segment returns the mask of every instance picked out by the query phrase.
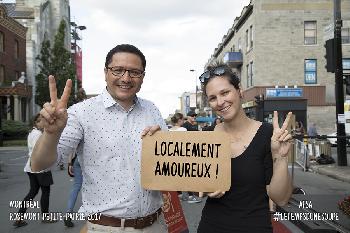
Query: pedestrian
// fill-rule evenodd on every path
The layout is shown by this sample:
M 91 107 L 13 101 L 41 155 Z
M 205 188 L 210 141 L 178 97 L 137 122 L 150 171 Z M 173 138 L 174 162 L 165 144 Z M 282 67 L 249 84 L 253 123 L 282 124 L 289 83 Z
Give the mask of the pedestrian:
M 64 219 L 64 225 L 68 227 L 74 227 L 74 222 L 73 224 L 72 219 L 69 215 L 69 213 L 72 213 L 79 193 L 81 189 L 83 180 L 81 168 L 77 157 L 77 154 L 75 152 L 70 155 L 69 159 L 68 168 L 67 170 L 70 177 L 73 177 L 73 183 L 68 201 L 66 214 L 67 213 L 66 217 Z M 77 93 L 76 103 L 83 101 L 87 98 L 85 90 L 82 88 L 80 88 Z
M 107 55 L 104 70 L 106 87 L 100 95 L 76 104 L 66 110 L 72 84 L 71 80 L 67 80 L 61 99 L 57 99 L 57 91 L 54 76 L 49 76 L 49 82 L 51 102 L 45 103 L 41 113 L 43 117 L 45 130 L 33 153 L 31 161 L 32 169 L 37 171 L 48 167 L 62 157 L 66 159 L 68 155 L 76 151 L 83 174 L 82 197 L 82 205 L 79 211 L 88 214 L 95 214 L 100 213 L 97 218 L 92 218 L 87 221 L 87 228 L 89 233 L 104 232 L 125 232 L 162 233 L 167 231 L 161 211 L 162 197 L 160 191 L 146 190 L 141 187 L 140 169 L 142 141 L 142 136 L 151 135 L 161 129 L 167 130 L 165 123 L 157 107 L 151 102 L 137 96 L 145 77 L 146 59 L 142 52 L 133 45 L 124 44 L 115 46 Z
M 197 114 L 194 111 L 190 110 L 187 114 L 187 120 L 188 121 L 184 122 L 183 127 L 187 129 L 187 131 L 198 131 L 198 124 L 196 122 L 196 118 Z
M 226 192 L 219 190 L 212 193 L 205 193 L 208 197 L 204 207 L 198 229 L 198 233 L 210 233 L 247 232 L 272 233 L 271 218 L 269 211 L 269 197 L 279 205 L 287 204 L 292 192 L 292 184 L 288 169 L 288 159 L 287 155 L 291 145 L 290 141 L 292 137 L 286 129 L 292 113 L 288 114 L 281 128 L 278 124 L 278 114 L 274 111 L 273 125 L 254 120 L 247 117 L 242 107 L 242 92 L 239 79 L 227 65 L 219 64 L 210 67 L 200 77 L 209 105 L 216 113 L 224 119 L 223 123 L 218 125 L 215 130 L 227 133 L 231 144 L 231 179 L 232 183 L 230 189 Z
M 317 129 L 316 127 L 316 123 L 311 123 L 309 128 L 308 129 L 307 134 L 308 132 L 308 136 L 310 136 L 314 137 L 318 135 Z
M 32 122 L 33 127 L 27 138 L 28 151 L 28 159 L 26 164 L 24 168 L 24 172 L 26 172 L 29 177 L 30 185 L 30 189 L 28 193 L 23 200 L 21 204 L 21 207 L 18 212 L 22 216 L 27 210 L 27 203 L 32 202 L 35 197 L 38 193 L 40 188 L 42 192 L 40 202 L 41 212 L 44 214 L 49 214 L 49 209 L 50 187 L 53 183 L 52 173 L 49 169 L 38 173 L 32 172 L 30 165 L 30 160 L 34 146 L 41 135 L 42 135 L 43 127 L 40 114 L 38 114 L 34 117 L 33 124 Z M 16 220 L 12 225 L 16 227 L 21 227 L 27 225 L 27 222 L 23 220 Z M 48 218 L 44 217 L 42 221 L 44 223 L 53 223 L 58 221 Z
M 296 121 L 294 132 L 295 135 L 297 139 L 302 140 L 305 132 L 304 133 L 304 129 L 303 125 L 301 121 Z
M 196 117 L 197 115 L 195 112 L 195 111 L 190 110 L 187 114 L 187 120 L 183 125 L 183 127 L 187 129 L 187 131 L 198 131 L 198 125 L 196 121 Z M 187 202 L 191 204 L 194 203 L 200 203 L 202 200 L 192 192 L 183 192 L 184 196 L 182 196 L 182 200 L 187 200 Z M 188 193 L 188 197 L 187 195 Z
M 187 129 L 181 126 L 184 124 L 184 117 L 182 113 L 175 113 L 171 118 L 171 122 L 173 126 L 173 127 L 168 130 L 171 131 L 187 131 Z M 184 192 L 178 191 L 178 195 L 180 199 L 184 201 L 188 201 L 188 196 L 189 196 L 187 192 Z
M 222 121 L 220 117 L 216 117 L 214 121 L 211 126 L 209 126 L 203 129 L 203 131 L 214 131 L 215 127 L 220 124 L 222 123 Z
M 182 113 L 176 113 L 171 117 L 171 121 L 173 125 L 173 127 L 168 130 L 171 131 L 187 131 L 187 129 L 183 127 L 182 127 L 184 123 L 184 117 Z

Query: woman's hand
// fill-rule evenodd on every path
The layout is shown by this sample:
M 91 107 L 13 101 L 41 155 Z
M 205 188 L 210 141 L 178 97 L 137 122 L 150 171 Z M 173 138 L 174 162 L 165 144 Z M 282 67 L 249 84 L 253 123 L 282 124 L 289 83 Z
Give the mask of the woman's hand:
M 273 124 L 273 134 L 271 138 L 271 150 L 273 159 L 276 159 L 287 156 L 292 144 L 291 142 L 292 140 L 292 135 L 288 132 L 287 128 L 292 114 L 293 113 L 289 112 L 281 128 L 279 127 L 278 120 L 278 115 L 277 111 L 274 111 Z
M 225 191 L 214 191 L 216 192 L 209 193 L 199 192 L 199 197 L 202 198 L 205 196 L 207 196 L 211 198 L 221 198 L 225 193 Z

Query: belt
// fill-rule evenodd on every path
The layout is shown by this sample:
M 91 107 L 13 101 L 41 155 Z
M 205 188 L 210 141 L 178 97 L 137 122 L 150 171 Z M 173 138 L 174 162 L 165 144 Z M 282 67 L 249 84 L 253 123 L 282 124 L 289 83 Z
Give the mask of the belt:
M 99 219 L 100 220 L 87 220 L 92 223 L 100 225 L 116 227 L 121 227 L 122 225 L 122 220 L 125 220 L 124 225 L 124 227 L 132 227 L 136 229 L 142 229 L 146 227 L 150 226 L 156 221 L 157 221 L 159 215 L 161 214 L 162 210 L 160 207 L 156 212 L 147 216 L 134 219 L 123 219 L 109 216 L 101 215 Z

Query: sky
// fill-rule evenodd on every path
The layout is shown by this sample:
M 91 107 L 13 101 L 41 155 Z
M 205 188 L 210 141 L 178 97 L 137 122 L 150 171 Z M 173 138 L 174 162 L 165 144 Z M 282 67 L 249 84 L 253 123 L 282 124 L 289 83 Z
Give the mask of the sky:
M 204 72 L 204 66 L 233 23 L 235 18 L 240 16 L 243 7 L 249 4 L 250 0 L 217 0 L 213 1 L 193 0 L 131 0 L 125 1 L 97 0 L 70 0 L 71 14 L 71 20 L 80 25 L 84 25 L 87 29 L 80 32 L 82 40 L 78 42 L 82 48 L 83 54 L 83 86 L 88 94 L 100 94 L 105 86 L 103 69 L 106 55 L 110 49 L 119 44 L 126 43 L 135 45 L 143 52 L 147 59 L 146 75 L 140 92 L 137 96 L 153 101 L 161 111 L 163 118 L 167 118 L 169 114 L 173 114 L 176 109 L 180 109 L 180 102 L 179 98 L 183 92 L 194 92 L 196 83 L 199 85 L 198 76 Z M 191 73 L 191 69 L 196 70 Z
M 135 45 L 143 52 L 147 59 L 146 74 L 141 90 L 138 95 L 154 102 L 161 112 L 164 119 L 181 107 L 179 98 L 184 91 L 195 91 L 196 81 L 199 86 L 198 76 L 204 71 L 204 66 L 213 53 L 215 49 L 234 22 L 235 17 L 240 16 L 243 7 L 249 4 L 249 0 L 218 0 L 214 1 L 192 0 L 149 0 L 145 1 L 139 0 L 118 1 L 102 0 L 70 0 L 71 20 L 80 25 L 87 26 L 86 30 L 81 31 L 82 40 L 80 41 L 83 52 L 83 86 L 88 94 L 99 94 L 105 86 L 103 69 L 107 52 L 118 44 L 127 43 Z M 196 70 L 191 73 L 191 69 Z

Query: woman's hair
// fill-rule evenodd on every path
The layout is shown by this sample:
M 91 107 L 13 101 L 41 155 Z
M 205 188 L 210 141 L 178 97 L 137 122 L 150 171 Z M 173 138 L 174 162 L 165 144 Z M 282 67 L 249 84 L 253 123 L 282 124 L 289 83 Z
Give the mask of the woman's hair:
M 40 114 L 39 112 L 38 114 L 36 114 L 32 120 L 32 121 L 30 125 L 33 129 L 34 127 L 37 128 L 37 123 L 39 122 Z
M 171 121 L 173 124 L 179 123 L 177 122 L 182 119 L 183 119 L 183 114 L 181 113 L 176 113 L 172 116 Z
M 221 62 L 217 62 L 207 67 L 207 71 L 210 71 L 209 78 L 208 78 L 202 83 L 203 85 L 203 91 L 206 95 L 206 87 L 208 83 L 212 77 L 217 76 L 227 77 L 228 81 L 233 85 L 235 89 L 239 90 L 240 88 L 240 80 L 237 76 L 236 73 L 233 72 L 229 66 Z M 216 68 L 217 68 L 220 67 L 224 68 L 224 73 L 220 75 L 213 73 Z
M 83 100 L 87 99 L 87 96 L 85 90 L 82 88 L 80 88 L 77 93 L 77 96 L 76 101 L 79 102 L 83 101 Z

